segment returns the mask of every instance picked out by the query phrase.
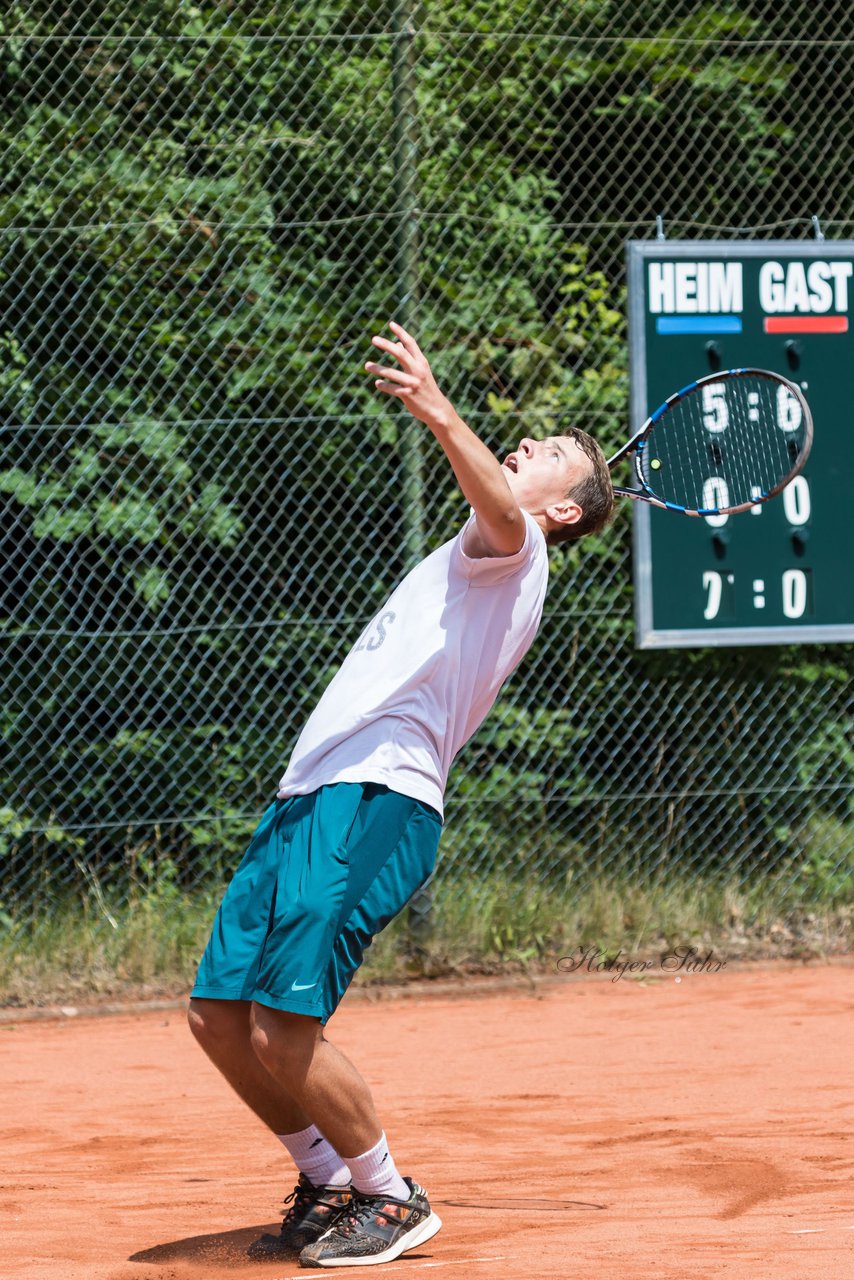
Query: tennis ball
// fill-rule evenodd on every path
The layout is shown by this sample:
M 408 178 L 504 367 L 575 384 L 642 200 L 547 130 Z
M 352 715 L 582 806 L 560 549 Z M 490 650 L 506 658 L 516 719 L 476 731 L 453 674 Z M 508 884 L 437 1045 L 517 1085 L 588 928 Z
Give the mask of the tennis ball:
M 657 470 L 661 468 L 661 464 L 660 460 L 656 459 L 652 459 L 650 463 L 651 470 Z

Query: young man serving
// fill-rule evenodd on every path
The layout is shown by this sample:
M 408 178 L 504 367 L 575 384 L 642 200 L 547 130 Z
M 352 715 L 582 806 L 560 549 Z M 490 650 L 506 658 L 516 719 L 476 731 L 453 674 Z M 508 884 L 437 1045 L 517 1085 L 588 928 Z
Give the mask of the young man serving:
M 525 438 L 500 464 L 443 396 L 414 338 L 393 322 L 394 340 L 376 335 L 371 342 L 396 364 L 367 362 L 378 390 L 401 400 L 440 442 L 472 512 L 462 528 L 404 578 L 358 639 L 305 725 L 281 782 L 222 901 L 192 994 L 189 1024 L 205 1052 L 243 1100 L 285 1145 L 300 1172 L 279 1236 L 262 1236 L 249 1250 L 254 1257 L 295 1257 L 307 1268 L 383 1263 L 430 1239 L 442 1226 L 421 1185 L 397 1171 L 368 1088 L 356 1069 L 325 1037 L 323 1029 L 342 997 L 374 936 L 394 918 L 433 871 L 442 823 L 443 795 L 451 762 L 486 717 L 503 683 L 529 648 L 538 630 L 548 579 L 547 546 L 602 529 L 611 516 L 613 497 L 608 469 L 598 444 L 578 429 L 544 440 Z

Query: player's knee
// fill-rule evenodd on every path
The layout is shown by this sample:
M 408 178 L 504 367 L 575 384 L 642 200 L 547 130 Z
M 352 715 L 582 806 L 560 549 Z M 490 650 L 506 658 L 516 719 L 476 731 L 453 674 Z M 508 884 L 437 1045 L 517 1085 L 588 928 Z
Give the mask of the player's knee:
M 191 999 L 188 1010 L 188 1025 L 196 1040 L 204 1046 L 231 1039 L 242 1032 L 248 1033 L 249 1025 L 249 1006 L 247 1002 L 233 1001 L 222 1001 L 211 999 Z
M 304 1075 L 312 1058 L 316 1045 L 322 1035 L 319 1021 L 315 1018 L 272 1009 L 253 1003 L 251 1022 L 251 1041 L 254 1052 L 262 1063 L 277 1075 L 297 1078 Z

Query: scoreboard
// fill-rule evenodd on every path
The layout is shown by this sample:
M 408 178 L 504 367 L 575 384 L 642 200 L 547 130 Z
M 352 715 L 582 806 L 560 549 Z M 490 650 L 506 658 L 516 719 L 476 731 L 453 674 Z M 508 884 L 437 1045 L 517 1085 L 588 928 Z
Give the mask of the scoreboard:
M 854 337 L 848 320 L 854 292 L 854 241 L 651 241 L 627 244 L 632 431 L 670 394 L 705 374 L 734 367 L 757 367 L 783 374 L 801 387 L 813 413 L 815 438 L 805 469 L 776 498 L 737 515 L 691 518 L 633 502 L 636 641 L 640 648 L 728 646 L 854 641 L 854 499 L 849 488 L 848 444 L 854 431 Z

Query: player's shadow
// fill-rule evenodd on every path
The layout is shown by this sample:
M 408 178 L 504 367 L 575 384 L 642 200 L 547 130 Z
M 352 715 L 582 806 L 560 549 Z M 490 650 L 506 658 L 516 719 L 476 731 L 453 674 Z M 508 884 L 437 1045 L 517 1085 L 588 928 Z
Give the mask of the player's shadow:
M 183 1262 L 235 1269 L 257 1269 L 272 1266 L 279 1268 L 291 1266 L 295 1275 L 299 1272 L 298 1258 L 286 1256 L 262 1261 L 248 1257 L 247 1251 L 251 1243 L 264 1233 L 277 1234 L 281 1223 L 276 1223 L 188 1237 L 135 1252 L 128 1261 L 158 1265 Z M 435 1205 L 480 1210 L 527 1212 L 533 1215 L 544 1211 L 590 1211 L 605 1210 L 605 1205 L 592 1202 L 536 1199 L 451 1200 L 435 1201 Z M 422 1250 L 406 1253 L 406 1261 L 429 1259 L 432 1255 Z
M 251 1243 L 265 1232 L 275 1234 L 280 1230 L 281 1222 L 274 1224 L 188 1237 L 154 1246 L 137 1252 L 130 1257 L 129 1261 L 156 1264 L 163 1264 L 184 1261 L 196 1263 L 215 1263 L 221 1267 L 258 1267 L 260 1263 L 247 1257 L 247 1251 Z M 280 1267 L 283 1259 L 278 1259 L 277 1263 Z
M 282 1225 L 278 1223 L 189 1237 L 157 1245 L 137 1252 L 130 1256 L 128 1261 L 161 1265 L 182 1262 L 237 1269 L 244 1268 L 256 1271 L 267 1266 L 275 1266 L 282 1277 L 282 1267 L 291 1267 L 288 1275 L 300 1273 L 298 1258 L 286 1256 L 261 1261 L 247 1257 L 247 1251 L 251 1243 L 264 1233 L 277 1234 Z M 407 1261 L 433 1256 L 421 1250 L 406 1254 Z

